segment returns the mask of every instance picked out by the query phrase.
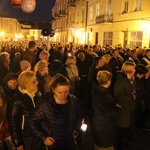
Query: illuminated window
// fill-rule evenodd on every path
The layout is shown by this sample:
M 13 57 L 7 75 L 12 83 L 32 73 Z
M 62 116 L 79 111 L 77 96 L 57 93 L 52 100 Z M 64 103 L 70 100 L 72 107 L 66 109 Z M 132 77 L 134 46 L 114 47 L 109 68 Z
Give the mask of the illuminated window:
M 89 13 L 89 21 L 92 21 L 93 19 L 93 6 L 90 6 Z
M 122 13 L 123 15 L 123 13 L 127 13 L 129 8 L 129 1 L 127 0 L 124 2 L 124 9 Z
M 13 26 L 14 25 L 10 24 L 10 32 L 13 32 Z
M 84 21 L 84 5 L 82 8 L 82 13 L 81 17 L 82 15 L 81 22 L 82 24 Z
M 142 6 L 142 0 L 136 0 L 136 7 L 135 11 L 140 11 Z
M 99 17 L 100 15 L 100 3 L 96 3 L 96 17 Z
M 108 0 L 107 10 L 107 14 L 110 15 L 111 15 L 111 0 Z
M 142 46 L 142 42 L 143 32 L 141 31 L 137 31 L 135 32 L 131 32 L 131 36 L 130 40 L 131 38 L 130 43 L 131 46 L 136 46 L 134 45 L 139 46 L 141 47 Z
M 104 36 L 103 43 L 105 45 L 112 45 L 113 33 L 114 32 L 104 32 Z
M 79 10 L 78 8 L 76 15 L 76 23 L 80 22 L 79 21 Z

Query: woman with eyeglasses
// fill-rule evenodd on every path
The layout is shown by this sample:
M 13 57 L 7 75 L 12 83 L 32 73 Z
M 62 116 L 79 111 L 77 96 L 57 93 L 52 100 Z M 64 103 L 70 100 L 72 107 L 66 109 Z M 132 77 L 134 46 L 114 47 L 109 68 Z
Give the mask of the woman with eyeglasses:
M 48 73 L 48 63 L 44 60 L 40 60 L 38 63 L 37 67 L 36 76 L 38 83 L 38 89 L 41 93 L 43 95 L 47 92 L 49 91 L 49 84 L 52 79 L 52 75 L 51 77 Z
M 35 136 L 39 139 L 46 145 L 48 150 L 73 150 L 72 148 L 72 144 L 77 133 L 76 128 L 78 118 L 79 106 L 77 98 L 69 93 L 70 87 L 70 83 L 68 79 L 68 78 L 61 74 L 56 74 L 53 78 L 50 85 L 50 92 L 47 93 L 44 97 L 42 102 L 36 107 L 31 116 L 30 123 L 31 130 Z
M 40 144 L 40 142 L 35 139 L 32 135 L 29 129 L 28 120 L 30 115 L 32 111 L 35 107 L 38 101 L 39 97 L 36 95 L 37 91 L 37 83 L 38 85 L 34 72 L 27 70 L 29 71 L 24 71 L 19 75 L 18 80 L 18 89 L 15 94 L 12 98 L 12 100 L 10 103 L 9 119 L 10 131 L 11 136 L 13 144 L 14 144 L 17 150 L 39 150 Z

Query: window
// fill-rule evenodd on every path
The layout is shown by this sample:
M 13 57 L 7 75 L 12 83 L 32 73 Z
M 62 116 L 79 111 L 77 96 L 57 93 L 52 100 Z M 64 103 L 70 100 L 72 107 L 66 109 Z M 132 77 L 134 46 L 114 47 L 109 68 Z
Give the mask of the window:
M 13 32 L 13 26 L 11 22 L 10 25 L 10 32 Z
M 111 13 L 111 0 L 108 0 L 107 11 L 107 13 L 110 17 Z
M 135 32 L 131 32 L 131 38 L 130 45 L 132 46 L 136 46 L 134 45 L 139 46 L 141 47 L 142 46 L 142 42 L 143 32 L 142 31 L 139 31 Z
M 82 7 L 82 13 L 81 17 L 82 15 L 81 22 L 82 24 L 84 21 L 84 7 Z
M 79 10 L 78 8 L 76 15 L 76 23 L 79 23 Z
M 90 6 L 89 13 L 89 21 L 92 21 L 93 19 L 93 6 Z
M 136 7 L 135 11 L 140 11 L 141 9 L 142 4 L 142 0 L 136 0 Z
M 126 0 L 124 3 L 124 11 L 121 13 L 127 13 L 128 12 L 129 2 L 130 1 Z
M 114 32 L 104 32 L 104 36 L 103 43 L 105 45 L 112 45 L 113 33 Z
M 96 17 L 99 17 L 100 15 L 100 3 L 96 3 Z

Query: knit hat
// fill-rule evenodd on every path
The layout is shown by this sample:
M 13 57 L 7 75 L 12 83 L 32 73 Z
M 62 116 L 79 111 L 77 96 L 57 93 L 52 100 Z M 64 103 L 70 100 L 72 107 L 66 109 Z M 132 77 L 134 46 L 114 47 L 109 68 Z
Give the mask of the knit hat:
M 136 72 L 136 73 L 143 74 L 147 73 L 148 71 L 146 67 L 142 64 L 137 64 L 135 68 Z
M 5 84 L 7 84 L 8 81 L 18 79 L 18 75 L 15 73 L 9 73 L 4 77 L 3 82 Z
M 20 67 L 22 71 L 27 70 L 29 68 L 31 68 L 31 64 L 26 60 L 22 60 L 21 62 L 20 60 Z

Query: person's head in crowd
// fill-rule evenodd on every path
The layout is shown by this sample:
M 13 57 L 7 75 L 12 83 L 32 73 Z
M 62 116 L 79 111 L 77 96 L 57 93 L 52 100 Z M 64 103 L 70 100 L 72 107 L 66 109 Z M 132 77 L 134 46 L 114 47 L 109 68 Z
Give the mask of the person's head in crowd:
M 22 71 L 29 70 L 31 70 L 31 65 L 27 60 L 24 60 L 20 61 L 20 67 Z
M 148 71 L 148 69 L 142 64 L 137 64 L 135 68 L 136 71 L 135 74 L 138 78 L 142 78 Z
M 59 51 L 55 51 L 53 54 L 53 59 L 55 60 L 62 61 L 63 59 L 63 54 Z
M 99 68 L 103 67 L 105 65 L 105 61 L 104 58 L 99 56 L 100 57 L 95 57 L 93 60 L 92 67 Z
M 47 45 L 43 43 L 41 48 L 43 49 L 41 50 L 46 50 L 47 52 Z
M 82 52 L 80 52 L 77 57 L 80 59 L 78 60 L 84 61 L 85 59 L 85 54 Z
M 14 73 L 9 73 L 4 77 L 3 81 L 4 85 L 4 87 L 6 87 L 11 90 L 15 90 L 17 88 L 18 82 L 18 75 Z
M 150 57 L 150 48 L 148 48 L 147 50 L 146 48 L 145 54 L 149 59 Z
M 112 53 L 113 57 L 117 58 L 118 56 L 119 58 L 119 52 L 118 48 L 113 48 Z
M 108 64 L 110 61 L 112 57 L 110 54 L 104 54 L 102 57 L 104 58 L 105 64 Z
M 74 64 L 72 65 L 76 64 L 76 57 L 75 56 L 71 56 L 67 58 L 65 65 L 69 65 Z
M 64 54 L 64 50 L 63 46 L 59 46 L 57 50 L 58 51 L 62 53 L 63 54 Z
M 29 41 L 28 46 L 29 50 L 32 52 L 36 50 L 37 48 L 36 42 L 34 41 Z
M 70 83 L 69 79 L 65 76 L 61 74 L 56 74 L 53 78 L 50 84 L 50 90 L 53 94 L 55 98 L 56 99 L 61 101 L 66 100 L 67 97 L 69 93 L 70 87 Z
M 35 93 L 36 92 L 38 88 L 37 85 L 38 83 L 35 75 L 33 71 L 27 70 L 25 71 L 24 71 L 19 75 L 18 80 L 18 85 L 19 89 L 21 92 L 28 91 L 30 93 Z
M 49 57 L 50 55 L 48 51 L 44 50 L 41 52 L 40 51 L 39 58 L 40 60 L 44 60 L 48 62 L 49 61 Z
M 137 49 L 133 49 L 132 51 L 131 49 L 131 55 L 135 60 L 138 56 Z
M 0 55 L 0 65 L 3 66 L 8 70 L 9 70 L 10 66 L 9 67 L 10 63 L 10 54 L 6 52 L 1 52 Z
M 38 62 L 38 66 L 37 71 L 41 76 L 45 76 L 48 72 L 48 65 L 47 61 L 43 60 L 41 60 Z
M 112 75 L 109 71 L 103 70 L 104 71 L 99 71 L 97 74 L 97 80 L 100 86 L 102 86 L 106 88 L 108 88 L 109 87 L 111 83 Z
M 20 52 L 16 52 L 15 55 L 15 59 L 20 60 L 21 60 L 21 56 Z
M 124 62 L 121 68 L 121 72 L 122 72 L 127 75 L 127 79 L 128 78 L 130 82 L 133 82 L 136 69 L 135 71 L 135 64 L 131 61 L 127 61 L 125 62 Z
M 86 51 L 90 48 L 89 47 L 86 43 L 84 46 L 84 50 Z

